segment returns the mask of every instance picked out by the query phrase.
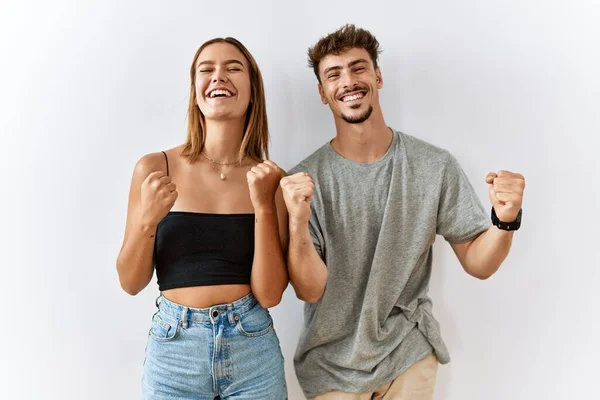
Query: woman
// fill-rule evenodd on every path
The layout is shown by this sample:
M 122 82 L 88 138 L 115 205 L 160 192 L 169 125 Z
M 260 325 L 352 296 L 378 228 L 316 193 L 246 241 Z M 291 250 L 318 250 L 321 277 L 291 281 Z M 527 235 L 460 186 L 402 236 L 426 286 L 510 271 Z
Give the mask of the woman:
M 131 185 L 124 242 L 117 261 L 120 284 L 127 293 L 135 295 L 149 284 L 155 267 L 161 295 L 157 313 L 153 317 L 146 352 L 142 385 L 143 399 L 283 399 L 287 397 L 282 354 L 268 309 L 279 303 L 288 282 L 284 253 L 287 249 L 287 214 L 279 183 L 284 171 L 268 159 L 268 130 L 262 77 L 254 58 L 242 44 L 233 38 L 217 38 L 204 43 L 196 52 L 192 65 L 187 138 L 185 144 L 166 151 L 143 156 L 135 167 Z

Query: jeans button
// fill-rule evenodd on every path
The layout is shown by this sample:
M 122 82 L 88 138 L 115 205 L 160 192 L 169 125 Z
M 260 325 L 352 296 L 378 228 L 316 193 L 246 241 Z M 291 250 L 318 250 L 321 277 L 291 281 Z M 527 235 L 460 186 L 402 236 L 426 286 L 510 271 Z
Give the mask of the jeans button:
M 219 314 L 218 310 L 214 310 L 213 309 L 212 314 L 213 319 L 216 319 L 217 318 Z

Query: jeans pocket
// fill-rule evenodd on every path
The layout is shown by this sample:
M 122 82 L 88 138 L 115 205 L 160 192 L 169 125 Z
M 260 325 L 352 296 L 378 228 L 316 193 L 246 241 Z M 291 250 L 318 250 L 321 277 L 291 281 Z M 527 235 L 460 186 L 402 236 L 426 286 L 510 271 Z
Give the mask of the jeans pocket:
M 172 341 L 178 336 L 180 328 L 180 323 L 171 324 L 160 317 L 160 313 L 156 313 L 152 319 L 152 324 L 149 332 L 149 336 L 153 339 L 157 341 L 164 342 Z
M 237 330 L 243 335 L 249 337 L 256 337 L 265 335 L 273 330 L 273 320 L 268 311 L 259 305 L 257 305 L 247 312 L 239 316 L 236 326 Z

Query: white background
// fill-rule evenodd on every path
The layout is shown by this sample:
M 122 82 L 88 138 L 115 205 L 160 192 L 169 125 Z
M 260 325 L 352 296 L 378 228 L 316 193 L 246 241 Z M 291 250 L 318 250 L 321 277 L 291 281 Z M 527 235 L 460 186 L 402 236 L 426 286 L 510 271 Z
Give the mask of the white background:
M 114 264 L 123 235 L 128 187 L 134 162 L 143 154 L 176 146 L 184 141 L 190 62 L 199 44 L 215 36 L 234 36 L 241 40 L 257 59 L 265 80 L 272 141 L 272 158 L 287 170 L 335 134 L 329 108 L 320 104 L 314 75 L 306 65 L 306 49 L 322 36 L 349 21 L 374 32 L 384 49 L 380 61 L 384 79 L 381 100 L 387 124 L 451 151 L 462 165 L 486 207 L 489 203 L 484 177 L 488 171 L 507 169 L 523 173 L 527 179 L 522 230 L 516 233 L 512 253 L 496 276 L 483 283 L 465 275 L 445 241 L 436 242 L 431 294 L 453 362 L 440 368 L 435 399 L 473 400 L 600 398 L 598 287 L 600 265 L 598 223 L 600 208 L 598 155 L 600 128 L 598 101 L 600 94 L 600 6 L 597 1 L 299 1 L 292 3 L 281 1 L 1 1 L 0 5 L 0 163 L 1 179 L 0 282 L 2 293 L 0 341 L 0 397 L 4 399 L 138 399 L 144 348 L 157 290 L 155 280 L 137 297 L 130 297 L 120 289 Z M 282 303 L 272 311 L 285 356 L 291 400 L 303 398 L 293 372 L 292 358 L 302 317 L 301 304 L 289 289 Z

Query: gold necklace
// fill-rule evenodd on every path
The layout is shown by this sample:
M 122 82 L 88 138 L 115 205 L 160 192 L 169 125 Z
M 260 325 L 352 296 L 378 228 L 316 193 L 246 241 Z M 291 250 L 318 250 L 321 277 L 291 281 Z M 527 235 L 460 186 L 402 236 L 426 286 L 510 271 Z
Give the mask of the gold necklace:
M 237 161 L 229 162 L 222 162 L 216 161 L 212 159 L 207 156 L 202 151 L 202 156 L 207 159 L 210 163 L 211 168 L 220 175 L 220 180 L 225 180 L 226 178 L 226 174 L 220 171 L 216 168 L 214 164 L 221 165 L 230 165 L 239 164 L 241 167 L 241 162 L 245 159 L 245 155 L 241 160 Z
M 217 161 L 216 161 L 207 156 L 204 152 L 201 152 L 202 156 L 212 163 L 214 164 L 223 165 L 232 165 L 237 163 L 242 161 L 223 162 Z M 245 157 L 241 159 L 243 160 Z

